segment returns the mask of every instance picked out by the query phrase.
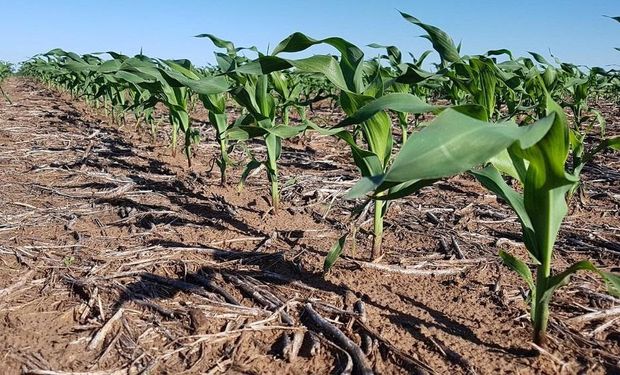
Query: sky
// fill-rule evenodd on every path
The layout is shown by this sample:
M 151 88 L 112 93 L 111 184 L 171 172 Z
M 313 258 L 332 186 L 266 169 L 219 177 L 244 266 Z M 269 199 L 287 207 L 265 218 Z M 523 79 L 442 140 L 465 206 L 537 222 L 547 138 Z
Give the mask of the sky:
M 401 18 L 398 10 L 414 15 L 425 23 L 434 25 L 449 33 L 456 43 L 462 42 L 462 54 L 480 54 L 492 49 L 508 48 L 521 57 L 531 50 L 547 56 L 551 53 L 563 61 L 590 66 L 609 66 L 620 63 L 620 53 L 613 48 L 620 47 L 620 23 L 602 16 L 620 16 L 620 0 L 425 0 L 312 0 L 170 0 L 164 1 L 148 0 L 28 0 L 0 0 L 0 59 L 17 63 L 56 47 L 82 54 L 109 50 L 130 55 L 138 54 L 141 48 L 146 55 L 162 58 L 187 58 L 200 67 L 214 62 L 213 52 L 217 50 L 208 39 L 193 38 L 195 34 L 208 33 L 233 41 L 237 46 L 255 46 L 265 52 L 294 31 L 301 31 L 316 39 L 331 36 L 340 36 L 361 47 L 371 43 L 397 46 L 405 53 L 410 52 L 417 56 L 431 47 L 430 42 L 422 38 L 423 30 Z M 313 47 L 312 53 L 330 53 L 329 47 Z M 365 47 L 366 54 L 373 57 L 378 51 Z

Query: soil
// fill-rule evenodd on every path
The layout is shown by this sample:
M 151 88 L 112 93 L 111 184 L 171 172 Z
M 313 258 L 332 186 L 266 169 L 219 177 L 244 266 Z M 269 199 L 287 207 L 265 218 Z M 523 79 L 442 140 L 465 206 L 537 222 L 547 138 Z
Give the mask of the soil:
M 607 296 L 602 281 L 591 273 L 579 273 L 554 296 L 546 350 L 533 347 L 524 281 L 501 264 L 497 254 L 501 248 L 526 259 L 526 250 L 519 239 L 520 227 L 513 213 L 469 176 L 459 176 L 433 185 L 392 205 L 387 217 L 381 270 L 368 263 L 371 245 L 369 220 L 357 233 L 355 250 L 349 245 L 344 256 L 328 274 L 322 274 L 323 259 L 333 244 L 347 230 L 352 202 L 340 199 L 357 178 L 345 144 L 313 133 L 285 142 L 281 164 L 282 208 L 272 213 L 264 170 L 250 177 L 243 192 L 236 189 L 242 166 L 232 169 L 228 185 L 221 187 L 214 159 L 216 152 L 203 109 L 192 114 L 204 133 L 190 170 L 182 154 L 172 158 L 164 130 L 155 142 L 146 130 L 136 131 L 132 120 L 119 127 L 97 111 L 26 78 L 11 78 L 2 84 L 12 103 L 0 102 L 0 373 L 67 374 L 131 374 L 258 373 L 317 374 L 345 372 L 350 364 L 342 343 L 325 333 L 313 320 L 309 306 L 354 342 L 368 348 L 367 363 L 376 374 L 446 373 L 582 373 L 620 373 L 620 320 L 616 313 L 595 320 L 584 314 L 612 309 L 620 300 Z M 604 153 L 585 168 L 582 193 L 573 199 L 554 254 L 554 266 L 560 270 L 578 260 L 589 259 L 606 270 L 620 271 L 620 161 L 618 154 Z M 620 109 L 612 103 L 599 102 L 594 105 L 606 115 L 608 135 L 620 133 Z M 324 105 L 311 113 L 319 121 L 334 122 L 340 115 Z M 291 354 L 289 342 L 304 337 L 299 355 Z M 365 320 L 353 308 L 360 300 L 365 307 Z M 242 148 L 232 154 L 237 161 L 245 158 Z M 261 153 L 259 143 L 248 144 Z

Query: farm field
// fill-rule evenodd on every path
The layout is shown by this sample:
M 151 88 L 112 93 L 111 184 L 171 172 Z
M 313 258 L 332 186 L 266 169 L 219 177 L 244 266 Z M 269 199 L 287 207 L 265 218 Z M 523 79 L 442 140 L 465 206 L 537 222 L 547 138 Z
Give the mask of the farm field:
M 111 52 L 76 53 L 55 47 L 15 66 L 0 60 L 0 374 L 6 374 L 391 374 L 612 374 L 620 372 L 620 100 L 620 74 L 613 66 L 585 67 L 529 51 L 523 58 L 504 48 L 467 56 L 445 31 L 402 12 L 402 21 L 424 36 L 433 50 L 406 57 L 396 46 L 368 44 L 378 55 L 366 56 L 362 48 L 338 36 L 318 40 L 296 31 L 265 53 L 207 34 L 195 35 L 215 47 L 215 63 L 201 68 L 185 58 L 176 60 Z M 316 46 L 331 48 L 334 54 L 297 55 Z
M 277 347 L 283 334 L 306 330 L 301 316 L 305 300 L 312 300 L 322 313 L 343 323 L 343 329 L 354 339 L 370 330 L 382 339 L 373 351 L 372 364 L 385 373 L 409 373 L 408 357 L 420 360 L 439 373 L 517 371 L 522 367 L 553 374 L 565 366 L 602 373 L 616 365 L 619 353 L 617 325 L 595 333 L 608 319 L 579 321 L 587 313 L 606 309 L 613 304 L 599 281 L 581 273 L 555 296 L 549 355 L 535 356 L 531 349 L 522 284 L 495 256 L 499 248 L 525 252 L 515 235 L 519 231 L 515 216 L 470 178 L 456 177 L 399 202 L 398 217 L 387 217 L 386 257 L 380 263 L 406 269 L 451 271 L 449 275 L 407 275 L 364 267 L 370 253 L 362 246 L 323 278 L 322 259 L 339 232 L 347 207 L 328 205 L 335 194 L 341 194 L 353 181 L 352 173 L 347 175 L 346 149 L 333 140 L 320 136 L 286 146 L 281 169 L 284 180 L 298 176 L 298 181 L 283 193 L 288 198 L 277 215 L 269 215 L 268 197 L 259 181 L 251 181 L 244 192 L 218 186 L 208 164 L 215 152 L 206 144 L 200 146 L 191 172 L 181 156 L 172 159 L 164 146 L 154 146 L 149 136 L 111 125 L 81 104 L 25 78 L 11 78 L 3 85 L 15 104 L 2 103 L 0 125 L 2 168 L 1 286 L 3 371 L 16 371 L 22 367 L 79 371 L 155 367 L 172 373 L 195 369 L 218 369 L 248 374 L 265 368 L 292 373 L 328 373 L 342 367 L 342 353 L 322 343 L 315 356 L 301 355 L 290 363 L 280 357 Z M 618 265 L 619 217 L 618 156 L 602 154 L 586 172 L 586 201 L 574 204 L 561 232 L 555 264 L 562 266 L 587 256 L 608 267 Z M 278 297 L 294 323 L 285 328 L 268 308 L 245 296 L 243 285 Z M 220 302 L 202 286 L 202 276 L 220 286 L 240 303 L 240 307 Z M 120 310 L 119 323 L 97 347 L 88 351 L 90 339 Z M 364 301 L 368 321 L 361 327 L 351 317 L 355 301 Z M 464 257 L 460 260 L 452 246 L 442 249 L 441 240 L 457 239 Z M 600 104 L 615 126 L 620 115 L 617 107 Z M 396 349 L 384 347 L 383 339 Z

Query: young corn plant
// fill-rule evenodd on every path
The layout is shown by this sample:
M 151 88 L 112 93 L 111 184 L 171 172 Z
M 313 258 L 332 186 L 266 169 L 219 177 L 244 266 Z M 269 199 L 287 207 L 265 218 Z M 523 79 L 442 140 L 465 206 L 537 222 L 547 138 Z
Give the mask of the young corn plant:
M 199 95 L 200 99 L 207 110 L 210 123 L 214 126 L 216 134 L 216 140 L 219 146 L 219 158 L 216 162 L 220 170 L 220 180 L 222 185 L 227 184 L 227 169 L 229 164 L 231 164 L 231 160 L 228 154 L 229 150 L 229 139 L 226 132 L 229 128 L 228 119 L 226 111 L 226 104 L 228 97 L 228 93 L 219 93 L 221 94 Z
M 563 220 L 567 213 L 567 194 L 580 176 L 565 172 L 570 146 L 568 120 L 560 107 L 547 95 L 546 102 L 546 116 L 533 125 L 525 127 L 545 127 L 550 128 L 542 138 L 526 138 L 508 148 L 509 157 L 501 163 L 497 161 L 482 169 L 472 171 L 473 175 L 486 187 L 507 202 L 517 215 L 521 224 L 523 240 L 535 267 L 537 275 L 533 276 L 529 266 L 525 262 L 502 250 L 500 256 L 505 264 L 519 274 L 527 284 L 530 289 L 531 320 L 533 325 L 533 339 L 536 344 L 543 346 L 546 341 L 546 332 L 550 313 L 549 304 L 554 292 L 560 287 L 567 284 L 571 275 L 580 270 L 592 271 L 603 277 L 611 293 L 618 295 L 620 291 L 620 275 L 601 271 L 590 262 L 585 260 L 576 263 L 561 272 L 554 272 L 552 264 L 554 246 Z M 504 181 L 500 170 L 510 175 L 523 186 L 522 192 L 515 190 Z
M 202 34 L 197 37 L 208 37 L 216 46 L 226 49 L 227 54 L 216 54 L 219 67 L 234 83 L 229 95 L 246 111 L 224 134 L 232 140 L 247 140 L 253 138 L 263 139 L 267 152 L 265 160 L 259 162 L 253 155 L 251 161 L 243 171 L 240 186 L 241 188 L 250 172 L 262 165 L 266 167 L 267 175 L 270 185 L 273 211 L 277 212 L 280 205 L 280 196 L 278 163 L 281 153 L 283 139 L 296 136 L 306 130 L 306 125 L 292 126 L 288 124 L 287 107 L 291 105 L 291 97 L 296 94 L 289 89 L 289 85 L 285 77 L 278 71 L 264 73 L 259 69 L 246 69 L 248 60 L 236 53 L 247 48 L 236 48 L 232 42 L 226 41 L 209 34 Z M 283 123 L 276 117 L 277 113 L 283 113 Z M 248 48 L 256 53 L 256 48 Z M 274 91 L 280 95 L 274 95 Z
M 260 58 L 254 65 L 250 64 L 245 69 L 256 68 L 267 73 L 274 70 L 291 68 L 324 74 L 333 84 L 341 90 L 339 103 L 349 118 L 331 129 L 323 129 L 309 123 L 312 128 L 324 134 L 331 134 L 350 144 L 353 159 L 362 176 L 361 181 L 349 192 L 349 197 L 356 198 L 373 191 L 370 199 L 374 206 L 374 222 L 373 259 L 380 256 L 383 231 L 383 219 L 388 207 L 387 201 L 410 194 L 440 178 L 457 174 L 487 161 L 526 134 L 532 133 L 532 129 L 522 129 L 513 123 L 492 124 L 475 118 L 487 118 L 484 108 L 477 106 L 463 106 L 453 109 L 430 105 L 413 95 L 405 93 L 385 93 L 388 86 L 378 70 L 371 76 L 364 76 L 363 54 L 357 47 L 340 38 L 329 38 L 322 40 L 315 40 L 297 32 L 279 44 L 274 50 L 274 55 L 283 52 L 297 52 L 317 44 L 324 43 L 335 47 L 341 54 L 338 60 L 330 56 L 314 56 L 306 59 L 292 60 L 271 56 Z M 411 136 L 393 160 L 392 155 L 393 148 L 392 121 L 385 110 L 408 113 L 443 112 L 423 130 Z M 325 262 L 325 269 L 329 269 L 341 253 L 346 238 L 342 238 L 330 252 Z M 362 133 L 366 148 L 358 145 L 353 135 L 357 132 Z M 347 130 L 350 125 L 355 125 L 352 131 Z
M 191 146 L 197 142 L 199 137 L 197 130 L 192 128 L 188 110 L 190 90 L 200 95 L 208 95 L 219 94 L 228 90 L 228 84 L 223 77 L 211 77 L 201 78 L 191 70 L 191 63 L 187 60 L 167 60 L 159 62 L 141 55 L 122 62 L 121 68 L 116 74 L 117 78 L 129 82 L 149 91 L 151 96 L 166 105 L 169 111 L 169 116 L 172 127 L 171 136 L 171 144 L 173 155 L 176 156 L 177 138 L 179 131 L 183 132 L 185 140 L 184 149 L 190 169 L 191 167 Z
M 487 52 L 487 55 L 461 56 L 459 52 L 460 48 L 456 46 L 450 36 L 442 30 L 434 26 L 423 23 L 415 17 L 401 12 L 402 17 L 411 23 L 424 29 L 428 34 L 423 36 L 429 40 L 440 57 L 442 69 L 437 73 L 444 78 L 445 92 L 453 104 L 479 104 L 485 111 L 487 119 L 511 118 L 513 114 L 510 110 L 508 116 L 502 116 L 498 100 L 502 93 L 511 93 L 515 75 L 508 71 L 501 70 L 492 56 L 505 54 L 512 58 L 512 54 L 507 50 L 496 50 Z M 428 75 L 412 75 L 411 72 L 420 71 L 420 67 L 412 67 L 409 73 L 402 76 L 398 81 L 402 82 L 417 83 Z
M 520 127 L 514 122 L 487 123 L 485 108 L 475 105 L 448 108 L 436 107 L 435 110 L 440 112 L 436 118 L 420 130 L 413 133 L 397 154 L 392 163 L 381 173 L 364 177 L 347 193 L 347 199 L 360 198 L 368 195 L 371 200 L 385 203 L 414 193 L 423 187 L 427 186 L 440 179 L 461 173 L 486 162 L 516 143 L 522 143 L 529 139 L 541 139 L 551 125 L 543 123 L 525 127 Z M 409 94 L 390 94 L 369 102 L 344 122 L 360 122 L 385 109 L 396 110 L 415 113 L 419 108 L 419 98 Z M 331 268 L 344 249 L 344 237 L 330 251 L 324 263 L 325 270 Z
M 551 97 L 561 99 L 561 106 L 570 109 L 573 120 L 569 122 L 569 133 L 570 153 L 572 161 L 569 171 L 577 179 L 569 191 L 569 197 L 576 193 L 581 185 L 579 177 L 584 166 L 591 161 L 599 153 L 609 149 L 617 151 L 620 147 L 620 137 L 605 137 L 605 120 L 599 112 L 589 107 L 588 99 L 596 92 L 596 88 L 602 86 L 598 78 L 608 74 L 602 68 L 592 68 L 588 74 L 584 74 L 574 64 L 560 63 L 561 69 L 556 69 L 540 55 L 530 52 L 537 62 L 546 67 L 540 78 L 536 75 L 532 81 L 531 86 L 539 85 L 538 96 L 543 98 L 537 101 L 544 103 L 545 93 L 549 92 Z M 596 126 L 599 130 L 600 140 L 594 145 L 588 148 L 585 142 L 586 137 L 591 134 Z M 547 74 L 552 70 L 554 74 Z
M 9 76 L 12 74 L 13 70 L 13 64 L 9 62 L 4 61 L 0 61 L 0 84 Z M 11 100 L 10 99 L 3 90 L 1 86 L 0 87 L 0 92 L 9 103 L 12 104 Z
M 208 116 L 210 124 L 214 127 L 216 140 L 219 146 L 219 157 L 216 161 L 220 170 L 220 180 L 222 185 L 226 185 L 227 175 L 226 173 L 228 165 L 232 162 L 229 156 L 229 138 L 226 132 L 229 128 L 226 110 L 226 105 L 228 97 L 229 83 L 225 76 L 219 75 L 214 71 L 195 69 L 190 66 L 184 66 L 171 62 L 167 62 L 173 69 L 162 72 L 169 81 L 175 82 L 179 85 L 183 85 L 195 93 L 198 99 L 208 111 Z
M 301 33 L 294 33 L 276 46 L 272 55 L 261 58 L 258 62 L 248 68 L 257 68 L 266 73 L 277 70 L 292 68 L 305 72 L 320 73 L 324 75 L 340 90 L 339 105 L 346 114 L 352 115 L 366 103 L 384 94 L 385 86 L 380 69 L 370 69 L 375 72 L 370 76 L 364 77 L 364 54 L 358 47 L 343 39 L 334 37 L 321 40 L 312 39 Z M 351 148 L 353 159 L 362 176 L 369 176 L 383 172 L 390 160 L 393 146 L 392 123 L 386 112 L 378 111 L 363 121 L 358 122 L 351 132 L 344 127 L 355 123 L 344 124 L 331 129 L 322 129 L 313 124 L 305 122 L 321 133 L 333 135 L 345 141 Z M 387 207 L 384 201 L 374 201 L 373 238 L 372 256 L 374 260 L 380 256 L 383 233 L 383 220 Z M 290 60 L 275 56 L 284 52 L 298 52 L 318 44 L 328 44 L 340 52 L 340 59 L 325 55 L 314 56 L 306 59 Z M 418 101 L 418 107 L 412 112 L 428 111 L 434 108 Z M 362 133 L 366 148 L 360 147 L 356 141 L 354 133 Z

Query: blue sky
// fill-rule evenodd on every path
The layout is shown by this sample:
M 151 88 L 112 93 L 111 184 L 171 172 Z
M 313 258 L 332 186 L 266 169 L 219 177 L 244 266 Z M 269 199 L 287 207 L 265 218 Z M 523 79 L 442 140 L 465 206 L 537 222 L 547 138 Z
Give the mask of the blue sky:
M 0 34 L 4 40 L 0 49 L 0 60 L 23 61 L 35 54 L 58 47 L 79 53 L 111 50 L 132 55 L 143 49 L 145 54 L 162 58 L 190 58 L 197 66 L 212 62 L 214 48 L 207 39 L 198 39 L 191 36 L 201 33 L 211 33 L 242 46 L 254 45 L 264 52 L 294 31 L 301 31 L 313 37 L 340 36 L 360 46 L 372 43 L 397 45 L 402 51 L 418 55 L 430 47 L 430 42 L 419 37 L 424 31 L 402 19 L 396 9 L 409 13 L 448 32 L 456 42 L 462 41 L 464 54 L 482 53 L 490 49 L 507 48 L 522 56 L 531 49 L 548 56 L 549 50 L 563 61 L 592 66 L 620 64 L 620 52 L 613 49 L 620 46 L 620 24 L 601 15 L 620 16 L 620 0 L 476 0 L 433 0 L 429 1 L 365 0 L 290 0 L 286 1 L 264 0 L 186 0 L 182 1 L 112 0 L 101 1 L 55 0 L 4 1 L 1 8 Z M 325 48 L 315 47 L 314 53 L 328 52 Z M 373 50 L 367 48 L 368 54 L 376 54 Z

